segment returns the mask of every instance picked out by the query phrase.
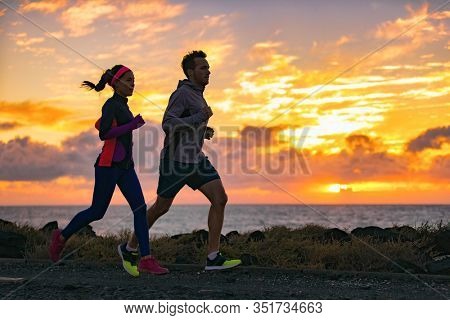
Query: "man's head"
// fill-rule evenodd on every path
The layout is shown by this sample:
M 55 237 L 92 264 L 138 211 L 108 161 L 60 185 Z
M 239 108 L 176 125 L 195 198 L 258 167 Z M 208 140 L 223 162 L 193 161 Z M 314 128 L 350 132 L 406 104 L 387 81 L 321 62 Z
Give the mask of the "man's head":
M 192 82 L 196 84 L 205 87 L 209 82 L 209 76 L 210 74 L 208 61 L 206 59 L 207 56 L 206 53 L 200 50 L 201 51 L 194 51 L 190 52 L 184 56 L 181 64 L 183 71 L 188 79 Z

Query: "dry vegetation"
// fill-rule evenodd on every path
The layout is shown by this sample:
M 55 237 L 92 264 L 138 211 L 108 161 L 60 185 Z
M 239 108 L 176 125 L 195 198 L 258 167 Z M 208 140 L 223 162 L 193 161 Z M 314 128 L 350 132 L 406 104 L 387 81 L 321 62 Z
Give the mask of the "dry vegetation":
M 259 266 L 301 269 L 321 269 L 367 271 L 399 271 L 403 268 L 423 268 L 424 264 L 430 260 L 430 253 L 426 248 L 435 233 L 443 229 L 442 225 L 431 226 L 426 224 L 414 229 L 417 233 L 414 240 L 401 240 L 383 241 L 370 237 L 357 238 L 352 236 L 345 240 L 325 239 L 323 236 L 327 229 L 316 225 L 310 225 L 297 229 L 291 229 L 284 227 L 274 227 L 263 230 L 264 240 L 254 241 L 249 239 L 249 233 L 239 234 L 227 238 L 222 244 L 221 250 L 224 255 L 235 258 L 242 258 L 245 264 L 250 264 Z M 151 239 L 151 245 L 153 252 L 161 262 L 170 264 L 174 263 L 201 264 L 205 261 L 206 242 L 199 232 L 182 235 L 175 239 L 168 236 Z M 127 239 L 130 231 L 124 231 L 117 235 L 112 235 L 97 237 L 74 235 L 68 242 L 63 255 L 72 254 L 68 259 L 82 259 L 94 261 L 117 261 L 118 257 L 116 251 L 117 245 Z M 24 235 L 26 239 L 25 257 L 32 259 L 47 259 L 47 248 L 50 235 L 45 232 L 37 230 L 28 226 L 6 225 L 0 225 L 0 230 L 11 231 Z

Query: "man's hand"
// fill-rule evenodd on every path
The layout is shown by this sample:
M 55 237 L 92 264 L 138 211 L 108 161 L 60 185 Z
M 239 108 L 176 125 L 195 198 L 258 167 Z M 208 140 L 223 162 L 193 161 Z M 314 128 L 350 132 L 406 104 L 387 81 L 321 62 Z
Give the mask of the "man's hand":
M 204 137 L 205 139 L 210 140 L 214 135 L 214 129 L 210 127 L 206 127 L 206 129 Z
M 203 108 L 202 107 L 201 111 L 207 120 L 208 119 L 213 115 L 213 113 L 212 109 L 208 106 Z

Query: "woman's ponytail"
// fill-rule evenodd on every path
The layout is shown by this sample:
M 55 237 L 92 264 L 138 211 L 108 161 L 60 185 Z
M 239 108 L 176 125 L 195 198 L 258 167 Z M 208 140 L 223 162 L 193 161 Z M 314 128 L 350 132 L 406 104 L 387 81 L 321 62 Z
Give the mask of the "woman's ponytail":
M 115 73 L 123 66 L 121 65 L 117 65 L 112 68 L 105 71 L 102 75 L 99 81 L 96 85 L 93 83 L 89 81 L 83 81 L 81 85 L 81 87 L 85 88 L 89 90 L 93 90 L 93 89 L 98 92 L 103 90 L 106 86 L 106 84 L 110 83 L 113 78 Z

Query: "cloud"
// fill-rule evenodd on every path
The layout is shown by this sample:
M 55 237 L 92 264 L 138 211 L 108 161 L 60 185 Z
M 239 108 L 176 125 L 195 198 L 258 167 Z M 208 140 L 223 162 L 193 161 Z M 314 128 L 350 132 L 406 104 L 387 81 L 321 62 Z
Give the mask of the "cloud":
M 0 141 L 0 180 L 13 181 L 49 181 L 64 176 L 92 176 L 92 166 L 100 150 L 98 137 L 92 132 L 84 132 L 72 138 L 65 140 L 60 148 L 40 142 L 33 142 L 30 137 L 16 138 L 5 143 Z
M 44 102 L 36 102 L 30 101 L 14 102 L 0 101 L 0 115 L 2 119 L 7 119 L 11 121 L 19 121 L 24 124 L 35 126 L 43 126 L 55 124 L 73 113 L 63 108 L 52 106 Z
M 56 48 L 43 47 L 35 46 L 45 42 L 45 37 L 29 37 L 27 33 L 21 32 L 22 33 L 14 34 L 11 33 L 7 35 L 14 41 L 18 48 L 18 52 L 30 52 L 36 56 L 46 56 L 54 54 Z
M 436 40 L 435 36 L 439 32 L 439 27 L 431 22 L 437 18 L 441 19 L 439 12 L 430 15 L 429 10 L 429 4 L 425 3 L 423 5 L 415 10 L 410 4 L 406 6 L 409 16 L 405 18 L 398 18 L 394 20 L 384 22 L 378 25 L 374 33 L 376 38 L 388 40 L 394 38 L 403 32 L 408 28 L 414 25 L 415 26 L 403 35 L 406 38 L 410 38 L 410 41 L 421 44 Z
M 432 176 L 437 179 L 441 179 L 445 180 L 445 183 L 448 184 L 448 180 L 450 177 L 450 155 L 445 155 L 441 156 L 436 156 L 433 160 L 431 167 L 429 171 Z
M 336 41 L 336 46 L 342 46 L 353 41 L 353 37 L 351 36 L 344 35 Z
M 150 43 L 155 43 L 161 41 L 158 35 L 164 34 L 175 29 L 178 25 L 169 21 L 180 16 L 185 12 L 186 6 L 185 4 L 173 4 L 169 3 L 165 0 L 154 0 L 152 1 L 123 1 L 118 3 L 119 9 L 123 14 L 124 33 L 129 37 L 133 37 L 134 42 L 135 41 Z
M 6 11 L 6 9 L 0 9 L 0 17 L 5 15 Z
M 394 180 L 403 181 L 403 177 L 409 173 L 409 163 L 408 158 L 401 155 L 389 154 L 383 144 L 375 141 L 370 137 L 363 135 L 351 135 L 346 138 L 347 143 L 347 147 L 339 153 L 328 155 L 319 153 L 311 157 L 310 163 L 313 176 L 319 180 L 325 178 L 331 180 L 334 178 L 338 181 L 346 183 L 370 181 L 379 181 Z
M 194 37 L 198 39 L 203 38 L 209 38 L 214 37 L 214 34 L 220 33 L 229 27 L 229 22 L 234 16 L 224 14 L 220 14 L 214 16 L 206 15 L 199 19 L 191 21 L 188 27 L 188 31 L 192 31 Z
M 15 36 L 15 41 L 17 46 L 22 47 L 26 47 L 34 44 L 41 43 L 45 41 L 45 38 L 41 37 L 39 37 L 29 38 L 27 34 L 25 33 L 20 33 Z
M 63 23 L 65 28 L 69 30 L 69 36 L 74 37 L 82 37 L 95 31 L 95 27 L 93 25 L 98 19 L 116 13 L 118 9 L 114 5 L 108 4 L 103 0 L 81 2 L 64 11 L 61 16 L 61 20 Z
M 5 131 L 14 129 L 21 126 L 22 125 L 16 122 L 1 122 L 0 125 L 0 131 Z
M 398 37 L 401 33 L 402 36 L 382 50 L 369 60 L 369 64 L 376 64 L 386 60 L 391 60 L 395 57 L 403 56 L 420 48 L 431 43 L 439 41 L 448 37 L 448 31 L 446 25 L 441 20 L 446 19 L 450 11 L 436 12 L 432 14 L 429 11 L 429 4 L 425 3 L 416 9 L 409 5 L 405 6 L 409 14 L 406 18 L 398 18 L 394 20 L 386 21 L 378 25 L 372 34 L 376 39 L 389 40 Z M 413 27 L 406 32 L 405 32 L 409 27 Z
M 407 145 L 407 150 L 413 152 L 420 152 L 426 149 L 440 149 L 444 143 L 450 143 L 450 126 L 446 126 L 444 127 L 432 128 L 427 130 L 421 134 L 417 137 L 411 140 Z
M 224 65 L 230 55 L 232 55 L 235 45 L 235 38 L 230 25 L 235 17 L 233 14 L 221 14 L 213 16 L 207 15 L 190 22 L 183 31 L 186 39 L 180 51 L 181 58 L 187 51 L 198 50 L 202 50 L 206 52 L 210 63 L 212 72 L 219 69 Z
M 25 138 L 17 138 L 6 143 L 0 142 L 0 180 L 15 181 L 28 180 L 32 181 L 41 180 L 50 180 L 55 178 L 64 173 L 63 163 L 65 162 L 63 157 L 56 147 L 51 146 L 40 143 L 34 143 L 27 137 Z
M 53 13 L 67 6 L 68 2 L 67 0 L 42 0 L 38 1 L 26 1 L 20 6 L 19 11 L 24 12 L 28 12 L 37 11 L 45 13 Z
M 161 20 L 170 19 L 179 16 L 185 12 L 186 6 L 185 4 L 171 4 L 164 0 L 143 0 L 139 1 L 124 1 L 120 3 L 124 6 L 123 12 L 126 17 L 133 18 L 138 18 L 145 17 L 149 19 L 156 20 Z
M 56 146 L 33 140 L 29 137 L 15 138 L 7 142 L 0 142 L 0 180 L 11 181 L 48 181 L 64 177 L 83 177 L 87 179 L 93 179 L 93 166 L 97 157 L 100 153 L 103 143 L 100 141 L 96 130 L 88 130 L 63 140 L 60 146 Z M 163 135 L 159 124 L 147 122 L 145 126 L 134 134 L 134 157 L 137 171 L 141 173 L 150 173 L 154 175 L 158 172 L 159 158 L 159 153 L 162 147 Z

